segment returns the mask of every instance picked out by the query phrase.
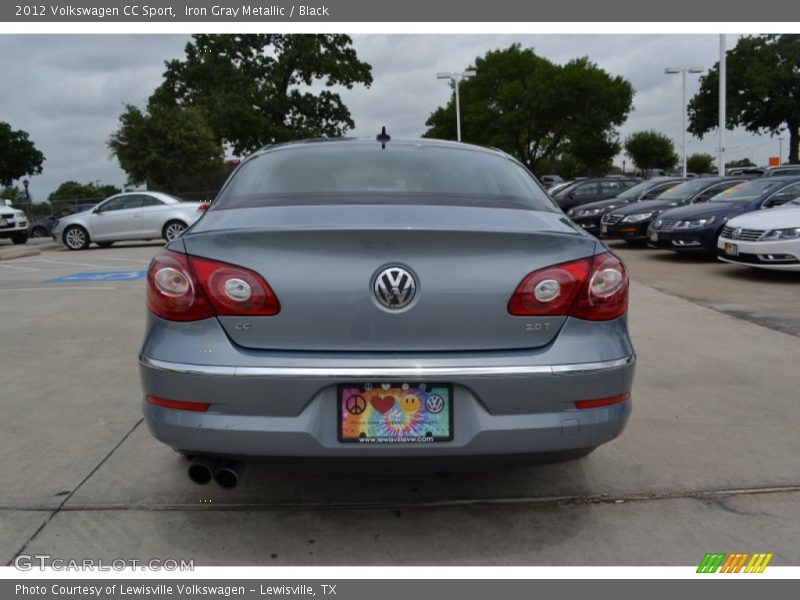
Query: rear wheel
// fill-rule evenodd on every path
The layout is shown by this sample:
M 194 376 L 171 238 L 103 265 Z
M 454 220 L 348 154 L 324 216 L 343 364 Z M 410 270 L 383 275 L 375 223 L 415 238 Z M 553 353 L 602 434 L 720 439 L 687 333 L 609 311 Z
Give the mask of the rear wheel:
M 47 230 L 43 227 L 37 226 L 32 228 L 30 234 L 32 238 L 40 238 L 47 237 Z
M 169 242 L 181 236 L 186 229 L 188 225 L 180 221 L 174 220 L 169 222 L 165 225 L 162 233 L 162 237 L 168 242 Z
M 78 225 L 73 225 L 66 228 L 63 234 L 63 243 L 71 250 L 82 250 L 89 246 L 90 240 L 88 233 L 84 228 Z
M 108 241 L 106 242 L 96 242 L 97 246 L 101 247 L 102 248 L 107 248 L 112 246 L 114 242 L 112 241 Z
M 14 244 L 23 244 L 27 242 L 28 238 L 28 232 L 24 232 L 22 233 L 16 233 L 11 235 L 10 238 Z

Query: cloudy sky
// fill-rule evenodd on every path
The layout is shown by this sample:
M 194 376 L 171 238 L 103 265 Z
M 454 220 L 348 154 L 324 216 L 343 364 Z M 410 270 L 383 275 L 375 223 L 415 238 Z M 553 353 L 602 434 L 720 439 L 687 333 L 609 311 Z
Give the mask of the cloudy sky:
M 27 131 L 46 158 L 43 174 L 31 179 L 30 191 L 35 201 L 41 201 L 64 180 L 95 181 L 122 186 L 127 179 L 104 145 L 126 103 L 142 105 L 160 82 L 165 60 L 182 57 L 187 35 L 0 35 L 0 71 L 3 75 L 3 92 L 0 101 L 0 120 Z M 354 45 L 361 59 L 373 65 L 374 84 L 368 89 L 342 90 L 342 95 L 356 122 L 355 136 L 373 136 L 384 123 L 395 137 L 419 137 L 425 129 L 424 123 L 430 112 L 447 101 L 451 92 L 444 81 L 435 80 L 435 72 L 463 69 L 488 50 L 506 47 L 515 42 L 534 48 L 537 53 L 559 63 L 585 55 L 612 74 L 626 77 L 635 88 L 634 110 L 620 131 L 622 138 L 634 131 L 653 128 L 673 138 L 680 154 L 681 134 L 681 77 L 664 75 L 665 66 L 711 67 L 718 58 L 718 35 L 444 35 L 354 35 Z M 778 152 L 778 139 L 738 131 L 727 134 L 727 160 L 748 157 L 761 165 Z M 688 153 L 703 152 L 715 154 L 716 132 L 702 140 L 689 137 Z M 697 76 L 688 76 L 687 93 L 689 98 L 698 90 Z M 728 36 L 728 47 L 735 45 L 735 36 Z M 784 142 L 784 158 L 788 151 Z

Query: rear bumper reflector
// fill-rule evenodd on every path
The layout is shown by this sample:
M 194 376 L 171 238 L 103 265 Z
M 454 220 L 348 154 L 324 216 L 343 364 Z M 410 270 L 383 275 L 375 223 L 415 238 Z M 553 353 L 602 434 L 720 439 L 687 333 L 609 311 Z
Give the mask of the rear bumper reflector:
M 193 411 L 198 412 L 203 412 L 207 411 L 210 405 L 209 403 L 191 402 L 171 400 L 147 395 L 146 398 L 147 402 L 154 405 L 172 409 Z
M 575 401 L 576 408 L 581 409 L 588 409 L 602 407 L 624 402 L 629 399 L 630 395 L 628 392 L 610 397 L 603 398 Z

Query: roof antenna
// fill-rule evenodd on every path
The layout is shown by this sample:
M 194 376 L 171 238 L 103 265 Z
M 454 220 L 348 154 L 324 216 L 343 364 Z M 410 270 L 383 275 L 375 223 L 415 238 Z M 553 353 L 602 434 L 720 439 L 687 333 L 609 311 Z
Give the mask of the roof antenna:
M 390 141 L 391 137 L 386 133 L 386 128 L 387 127 L 383 126 L 380 134 L 376 138 L 377 141 L 381 142 L 382 149 L 385 149 L 386 145 L 386 142 Z

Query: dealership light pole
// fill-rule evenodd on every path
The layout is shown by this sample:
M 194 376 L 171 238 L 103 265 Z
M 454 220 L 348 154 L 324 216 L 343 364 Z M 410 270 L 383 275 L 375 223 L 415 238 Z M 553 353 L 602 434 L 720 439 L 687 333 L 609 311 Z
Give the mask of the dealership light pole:
M 719 39 L 719 89 L 718 93 L 719 97 L 718 123 L 719 135 L 718 162 L 718 175 L 725 175 L 725 161 L 724 157 L 725 151 L 724 143 L 726 122 L 726 92 L 727 88 L 726 49 L 726 34 L 720 34 Z
M 687 177 L 687 137 L 686 114 L 687 109 L 686 94 L 686 72 L 694 74 L 703 73 L 702 69 L 687 67 L 679 68 L 665 68 L 665 74 L 676 74 L 680 73 L 682 76 L 682 125 L 683 135 L 682 158 L 682 164 L 683 178 Z
M 476 69 L 468 69 L 461 72 L 443 72 L 437 73 L 437 79 L 447 79 L 454 85 L 456 117 L 457 141 L 461 142 L 461 127 L 460 108 L 459 87 L 459 83 L 464 80 L 476 76 Z

